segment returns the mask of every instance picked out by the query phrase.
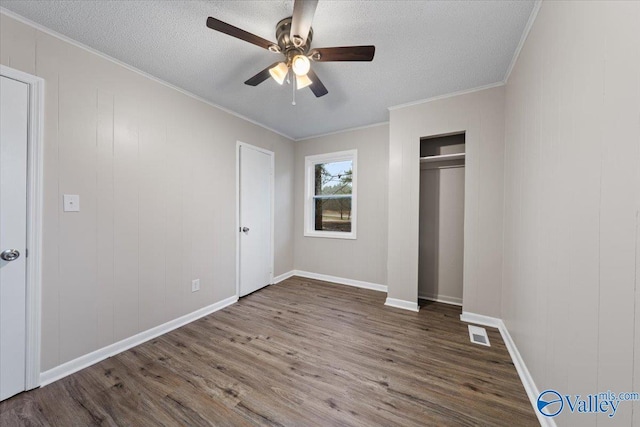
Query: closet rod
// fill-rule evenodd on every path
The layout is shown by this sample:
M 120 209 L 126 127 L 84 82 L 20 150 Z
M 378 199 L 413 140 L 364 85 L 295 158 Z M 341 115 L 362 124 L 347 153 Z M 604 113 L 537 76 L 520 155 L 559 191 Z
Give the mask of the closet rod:
M 465 159 L 465 153 L 456 153 L 454 154 L 447 154 L 430 156 L 420 157 L 420 163 L 427 163 L 443 161 L 461 160 Z
M 422 170 L 426 170 L 445 169 L 460 168 L 464 168 L 465 166 L 464 164 L 452 165 L 439 165 L 435 164 L 437 165 L 432 165 L 428 167 L 424 167 L 420 169 Z

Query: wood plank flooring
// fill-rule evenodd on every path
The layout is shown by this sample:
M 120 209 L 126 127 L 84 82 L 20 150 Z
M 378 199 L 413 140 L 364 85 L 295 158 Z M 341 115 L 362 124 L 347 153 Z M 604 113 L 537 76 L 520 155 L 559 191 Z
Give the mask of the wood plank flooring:
M 43 388 L 20 394 L 0 404 L 0 426 L 71 426 L 108 425 L 139 426 L 239 426 L 262 425 L 287 426 L 530 426 L 539 425 L 498 331 L 488 329 L 491 347 L 470 344 L 466 325 L 459 320 L 460 308 L 424 301 L 419 314 L 384 306 L 383 293 L 295 277 L 245 297 L 236 304 L 104 361 Z

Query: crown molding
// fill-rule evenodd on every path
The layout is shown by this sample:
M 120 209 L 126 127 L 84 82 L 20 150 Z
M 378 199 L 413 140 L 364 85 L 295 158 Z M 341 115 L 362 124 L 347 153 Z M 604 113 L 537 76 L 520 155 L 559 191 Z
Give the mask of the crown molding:
M 526 41 L 537 16 L 539 11 L 542 4 L 542 0 L 536 0 L 534 7 L 529 17 L 528 21 L 526 25 L 519 43 L 515 51 L 510 64 L 502 81 L 506 84 L 514 67 L 516 63 L 520 53 Z
M 385 122 L 380 122 L 368 125 L 359 126 L 325 133 L 306 137 L 296 139 L 293 141 L 297 142 L 329 136 L 354 131 L 362 130 L 366 129 L 385 125 L 389 125 L 389 121 L 383 121 Z
M 472 93 L 493 88 L 502 86 L 505 84 L 504 81 L 500 81 L 494 83 L 474 88 L 451 93 L 449 93 L 411 102 L 388 107 L 389 111 L 405 108 L 444 99 L 458 96 Z
M 24 24 L 32 27 L 41 32 L 77 47 L 118 65 L 126 69 L 149 79 L 164 86 L 174 90 L 203 103 L 272 132 L 277 134 L 290 140 L 295 142 L 294 138 L 268 126 L 247 117 L 229 109 L 214 103 L 204 98 L 152 75 L 86 45 L 59 33 L 7 9 L 0 6 L 0 13 Z

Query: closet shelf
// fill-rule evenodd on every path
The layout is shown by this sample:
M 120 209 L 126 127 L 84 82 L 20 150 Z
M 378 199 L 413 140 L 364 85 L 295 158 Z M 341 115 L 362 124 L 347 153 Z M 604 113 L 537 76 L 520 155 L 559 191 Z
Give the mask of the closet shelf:
M 456 153 L 454 154 L 447 154 L 430 156 L 422 157 L 420 159 L 420 163 L 427 163 L 443 161 L 461 160 L 465 159 L 465 153 Z

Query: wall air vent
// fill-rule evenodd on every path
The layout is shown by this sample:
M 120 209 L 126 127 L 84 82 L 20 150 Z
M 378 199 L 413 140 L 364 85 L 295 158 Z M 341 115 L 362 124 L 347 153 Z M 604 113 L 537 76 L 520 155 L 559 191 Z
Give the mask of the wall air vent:
M 491 346 L 487 335 L 486 329 L 478 326 L 468 325 L 470 339 L 472 343 L 478 344 L 486 346 Z

